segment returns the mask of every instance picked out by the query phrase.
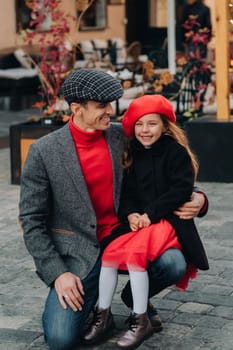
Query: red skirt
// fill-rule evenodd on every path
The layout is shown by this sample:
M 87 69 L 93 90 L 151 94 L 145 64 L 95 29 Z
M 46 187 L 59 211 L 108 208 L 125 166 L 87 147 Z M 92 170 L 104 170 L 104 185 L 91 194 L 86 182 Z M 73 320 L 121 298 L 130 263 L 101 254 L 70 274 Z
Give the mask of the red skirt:
M 149 262 L 154 260 L 162 255 L 167 250 L 173 248 L 181 250 L 181 246 L 179 242 L 175 231 L 171 224 L 163 218 L 159 223 L 153 224 L 146 228 L 144 228 L 138 231 L 132 231 L 117 238 L 107 246 L 102 257 L 102 266 L 107 267 L 112 267 L 123 270 L 127 270 L 129 269 L 136 271 L 146 271 Z M 176 285 L 181 289 L 186 289 L 189 278 L 195 278 L 197 272 L 195 268 L 189 265 L 188 265 L 186 274 L 182 280 Z

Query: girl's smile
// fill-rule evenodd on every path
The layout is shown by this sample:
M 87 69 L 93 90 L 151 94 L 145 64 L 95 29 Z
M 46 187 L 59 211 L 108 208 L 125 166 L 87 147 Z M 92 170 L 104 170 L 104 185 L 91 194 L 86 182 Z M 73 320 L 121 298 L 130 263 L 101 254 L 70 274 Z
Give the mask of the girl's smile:
M 149 114 L 145 115 L 138 120 L 135 125 L 135 136 L 138 141 L 144 146 L 150 146 L 157 141 L 165 130 L 162 119 L 161 118 L 159 114 L 152 113 L 154 114 Z

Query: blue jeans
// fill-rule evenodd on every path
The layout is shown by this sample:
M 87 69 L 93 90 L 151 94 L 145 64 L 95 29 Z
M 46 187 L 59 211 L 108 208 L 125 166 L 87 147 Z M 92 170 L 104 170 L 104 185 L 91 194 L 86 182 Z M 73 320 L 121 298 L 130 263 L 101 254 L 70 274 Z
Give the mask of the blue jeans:
M 158 258 L 152 262 L 150 262 L 148 267 L 149 281 L 149 298 L 157 294 L 164 289 L 174 284 L 180 280 L 185 274 L 187 265 L 184 257 L 181 251 L 177 249 L 169 249 Z M 128 307 L 132 308 L 133 304 L 130 282 L 128 281 L 122 292 L 121 296 L 123 301 Z
M 55 288 L 51 288 L 46 301 L 43 316 L 42 318 L 44 331 L 45 340 L 51 350 L 71 350 L 78 344 L 82 335 L 88 316 L 98 297 L 98 287 L 99 275 L 101 263 L 99 258 L 94 267 L 87 277 L 82 281 L 85 293 L 84 298 L 84 303 L 82 311 L 74 312 L 69 306 L 66 310 L 62 308 L 59 302 Z

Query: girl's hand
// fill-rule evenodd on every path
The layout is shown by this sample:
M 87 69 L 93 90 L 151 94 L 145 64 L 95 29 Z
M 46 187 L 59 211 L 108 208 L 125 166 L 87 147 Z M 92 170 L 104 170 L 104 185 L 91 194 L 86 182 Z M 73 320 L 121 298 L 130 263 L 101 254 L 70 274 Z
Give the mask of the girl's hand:
M 147 214 L 145 213 L 141 215 L 140 216 L 138 221 L 138 225 L 139 229 L 146 227 L 149 227 L 151 224 L 151 222 Z
M 129 214 L 127 218 L 128 218 L 129 224 L 130 227 L 132 231 L 137 231 L 139 228 L 138 224 L 139 220 L 139 219 L 141 215 L 137 213 L 131 213 L 133 214 Z
M 141 229 L 142 228 L 147 227 L 151 225 L 151 222 L 147 214 L 146 213 L 141 215 L 137 213 L 133 213 L 129 215 L 128 216 L 129 225 L 132 231 L 136 231 Z

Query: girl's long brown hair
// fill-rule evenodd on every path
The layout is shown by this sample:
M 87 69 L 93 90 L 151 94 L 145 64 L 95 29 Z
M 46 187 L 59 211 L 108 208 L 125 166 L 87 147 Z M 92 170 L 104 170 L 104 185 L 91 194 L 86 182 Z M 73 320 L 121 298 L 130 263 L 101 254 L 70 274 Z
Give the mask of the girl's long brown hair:
M 167 135 L 171 136 L 174 140 L 185 148 L 188 153 L 190 157 L 195 179 L 196 181 L 199 166 L 198 161 L 196 156 L 191 150 L 189 145 L 187 136 L 186 136 L 184 131 L 179 126 L 174 123 L 170 122 L 165 116 L 161 115 L 161 118 L 163 122 L 164 126 L 166 130 L 164 134 Z M 130 144 L 130 140 L 125 140 L 124 150 L 122 154 L 121 164 L 124 169 L 129 168 L 133 161 L 132 157 Z

